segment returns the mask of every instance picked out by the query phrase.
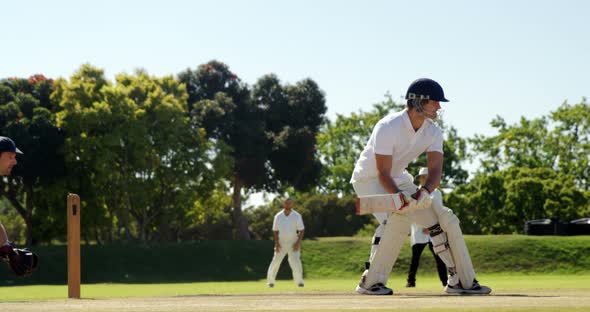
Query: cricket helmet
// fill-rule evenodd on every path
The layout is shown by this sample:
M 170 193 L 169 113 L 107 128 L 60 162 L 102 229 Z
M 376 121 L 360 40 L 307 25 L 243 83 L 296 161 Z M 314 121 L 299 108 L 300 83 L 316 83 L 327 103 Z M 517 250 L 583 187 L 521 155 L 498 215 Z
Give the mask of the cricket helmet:
M 428 78 L 420 78 L 411 83 L 407 91 L 405 99 L 409 100 L 420 99 L 424 100 L 425 99 L 437 101 L 442 102 L 448 102 L 444 95 L 444 92 L 440 84 L 433 80 Z

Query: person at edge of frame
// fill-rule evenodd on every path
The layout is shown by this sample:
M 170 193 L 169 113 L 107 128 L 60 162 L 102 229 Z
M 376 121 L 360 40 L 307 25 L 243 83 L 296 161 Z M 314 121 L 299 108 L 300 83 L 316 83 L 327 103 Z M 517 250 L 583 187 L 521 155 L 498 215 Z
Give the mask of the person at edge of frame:
M 5 176 L 10 175 L 12 169 L 17 163 L 16 154 L 22 154 L 22 151 L 17 148 L 13 140 L 7 137 L 0 136 L 0 175 Z M 7 246 L 6 252 L 12 251 L 8 235 L 3 225 L 0 222 L 0 247 Z
M 0 259 L 6 262 L 8 266 L 17 277 L 25 277 L 30 276 L 37 266 L 38 260 L 37 255 L 25 248 L 17 248 L 9 239 L 8 235 L 4 227 L 0 222 Z M 13 140 L 4 136 L 0 136 L 0 176 L 6 176 L 11 174 L 13 168 L 17 163 L 16 154 L 23 154 L 21 150 L 17 148 Z

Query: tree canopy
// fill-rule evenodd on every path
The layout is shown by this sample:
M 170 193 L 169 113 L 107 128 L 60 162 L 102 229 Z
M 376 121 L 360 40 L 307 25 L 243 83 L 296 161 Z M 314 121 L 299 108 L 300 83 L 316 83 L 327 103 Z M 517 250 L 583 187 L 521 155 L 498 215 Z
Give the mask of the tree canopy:
M 214 60 L 172 76 L 155 77 L 140 69 L 131 74 L 121 73 L 108 80 L 102 69 L 84 63 L 70 78 L 49 79 L 40 74 L 25 78 L 0 78 L 0 135 L 12 137 L 22 151 L 12 175 L 0 179 L 2 221 L 11 234 L 25 232 L 25 238 L 11 238 L 31 244 L 65 240 L 66 229 L 64 199 L 69 192 L 80 193 L 82 200 L 82 238 L 87 243 L 130 241 L 173 241 L 203 239 L 269 239 L 273 215 L 281 208 L 280 198 L 244 211 L 242 202 L 254 192 L 263 191 L 278 194 L 290 193 L 304 218 L 307 236 L 353 235 L 361 231 L 369 231 L 375 226 L 371 217 L 354 215 L 354 192 L 349 181 L 356 161 L 377 121 L 390 112 L 403 109 L 405 105 L 392 100 L 390 94 L 366 112 L 360 111 L 328 120 L 325 94 L 314 80 L 309 78 L 286 84 L 273 72 L 263 76 L 249 86 L 225 64 Z M 464 138 L 459 136 L 455 127 L 442 120 L 437 121 L 444 133 L 443 187 L 446 204 L 459 216 L 464 232 L 477 234 L 520 233 L 527 219 L 555 218 L 567 221 L 590 216 L 590 108 L 585 98 L 576 104 L 563 103 L 544 117 L 523 118 L 510 125 L 499 115 L 490 122 L 497 133 Z M 414 175 L 426 162 L 424 155 L 409 165 L 408 171 Z M 471 177 L 464 167 L 471 159 L 479 165 Z
M 242 189 L 277 191 L 289 185 L 301 190 L 310 188 L 319 178 L 320 165 L 315 156 L 316 135 L 322 122 L 326 111 L 324 94 L 313 80 L 305 79 L 293 85 L 282 85 L 277 77 L 272 74 L 264 76 L 251 88 L 244 83 L 224 63 L 212 61 L 199 67 L 196 71 L 188 69 L 178 75 L 180 81 L 187 85 L 191 110 L 190 115 L 195 127 L 204 128 L 209 139 L 229 146 L 232 163 L 231 174 L 227 179 L 233 188 L 233 220 L 236 230 L 236 237 L 242 239 L 250 239 L 249 224 L 242 211 Z

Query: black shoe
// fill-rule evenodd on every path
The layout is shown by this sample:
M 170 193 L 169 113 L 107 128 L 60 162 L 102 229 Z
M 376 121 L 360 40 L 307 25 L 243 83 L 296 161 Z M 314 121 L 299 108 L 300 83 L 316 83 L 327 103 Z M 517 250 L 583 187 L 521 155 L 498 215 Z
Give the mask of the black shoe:
M 406 285 L 407 288 L 412 288 L 416 286 L 415 281 L 408 281 Z
M 369 295 L 391 295 L 393 294 L 393 290 L 387 287 L 383 284 L 381 283 L 377 283 L 369 288 L 369 289 L 362 288 L 359 284 L 356 288 L 356 292 L 360 294 Z
M 467 289 L 462 288 L 461 284 L 456 285 L 452 286 L 453 285 L 447 285 L 445 289 L 445 292 L 449 294 L 478 294 L 485 295 L 489 294 L 492 291 L 490 287 L 480 285 L 479 283 L 475 282 L 471 288 Z

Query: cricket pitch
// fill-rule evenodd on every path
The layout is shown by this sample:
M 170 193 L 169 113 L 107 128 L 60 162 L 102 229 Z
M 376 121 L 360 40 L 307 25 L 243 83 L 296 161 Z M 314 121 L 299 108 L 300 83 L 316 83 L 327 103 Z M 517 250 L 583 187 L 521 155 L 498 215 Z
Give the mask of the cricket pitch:
M 205 295 L 162 297 L 142 297 L 107 299 L 70 299 L 21 302 L 0 302 L 0 310 L 13 312 L 36 311 L 58 312 L 65 311 L 115 311 L 119 312 L 170 311 L 273 311 L 380 310 L 411 311 L 422 310 L 467 311 L 472 310 L 515 311 L 522 310 L 531 311 L 540 310 L 544 311 L 575 310 L 590 310 L 590 292 L 586 289 L 565 289 L 547 290 L 537 290 L 494 292 L 490 295 L 479 296 L 473 295 L 462 296 L 442 294 L 438 291 L 406 292 L 401 291 L 391 296 L 369 296 L 352 293 L 300 293 L 223 295 Z

